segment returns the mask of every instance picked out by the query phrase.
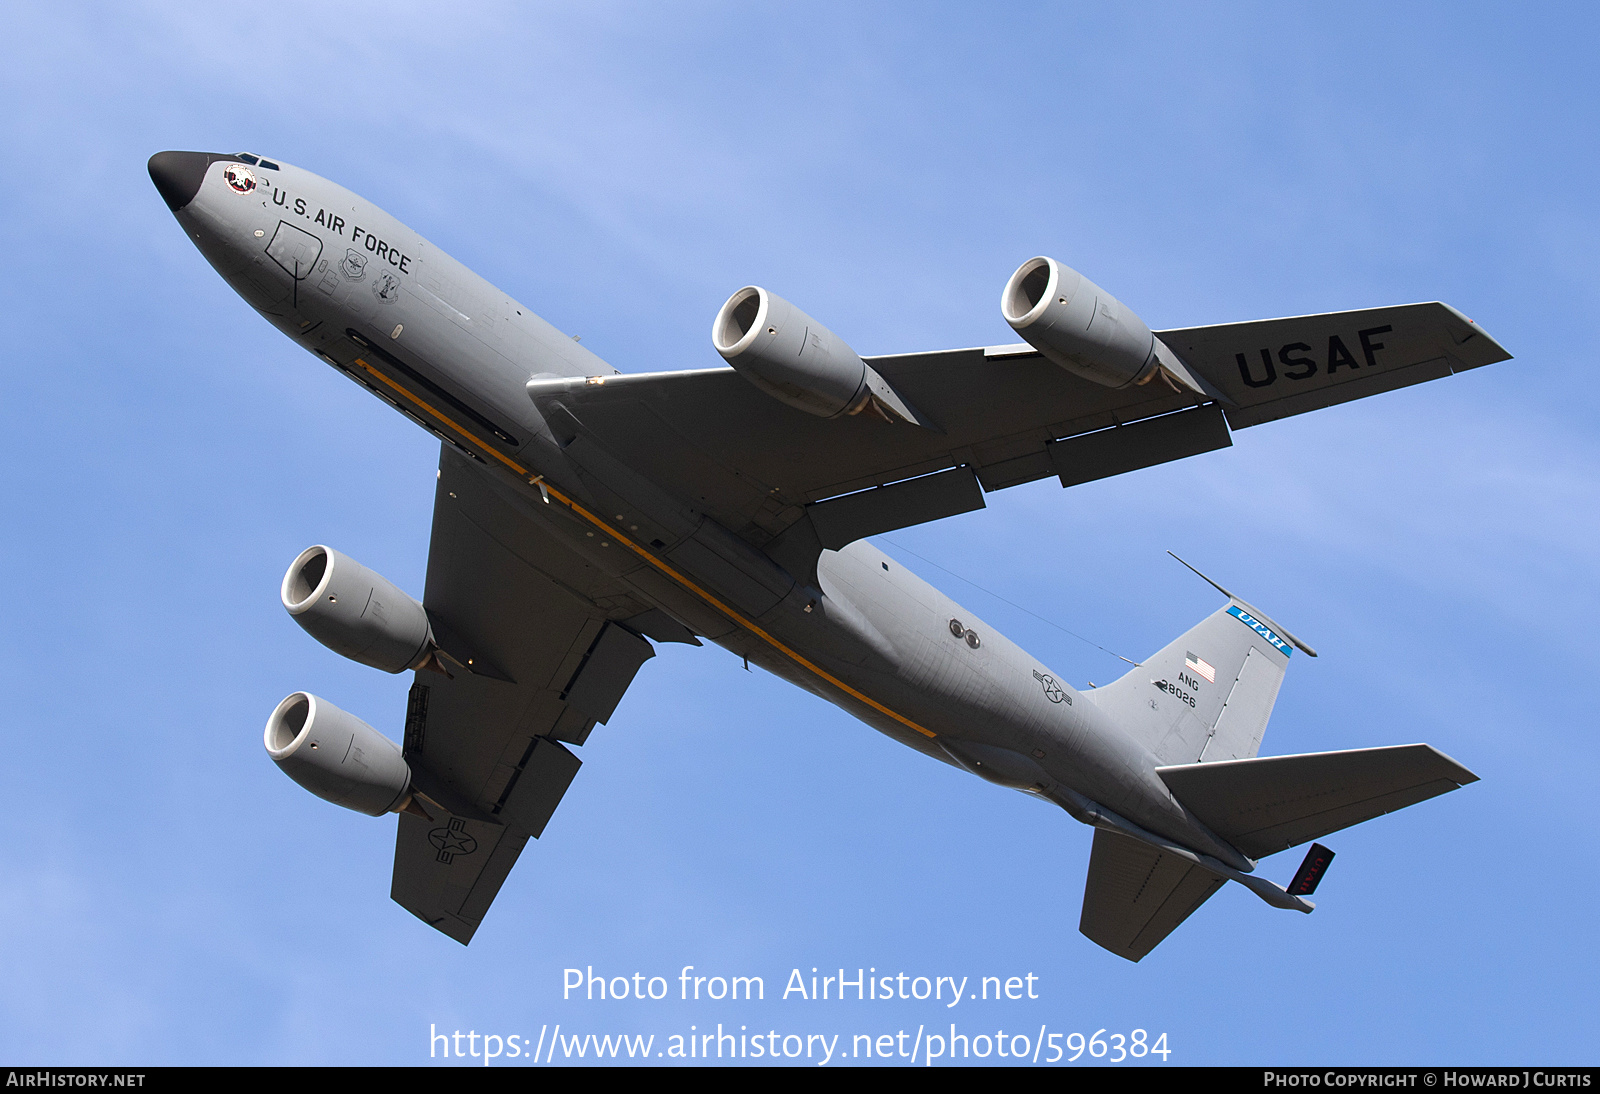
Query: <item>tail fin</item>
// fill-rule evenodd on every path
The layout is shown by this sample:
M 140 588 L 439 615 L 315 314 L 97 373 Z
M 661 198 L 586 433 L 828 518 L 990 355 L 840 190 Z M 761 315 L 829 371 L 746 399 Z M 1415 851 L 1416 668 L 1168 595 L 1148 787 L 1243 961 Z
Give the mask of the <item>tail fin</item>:
M 1167 765 L 1249 758 L 1256 756 L 1291 654 L 1299 643 L 1245 602 L 1231 595 L 1229 603 L 1111 685 L 1084 693 Z

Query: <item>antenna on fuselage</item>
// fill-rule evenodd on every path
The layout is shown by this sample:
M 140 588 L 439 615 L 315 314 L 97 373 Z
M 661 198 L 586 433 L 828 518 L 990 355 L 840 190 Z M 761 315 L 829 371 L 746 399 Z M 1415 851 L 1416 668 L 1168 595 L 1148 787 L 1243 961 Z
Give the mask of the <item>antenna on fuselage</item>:
M 1168 549 L 1168 554 L 1231 600 L 1236 602 L 1262 620 L 1268 623 L 1294 645 L 1311 657 L 1318 657 L 1316 652 L 1265 613 L 1222 586 Z

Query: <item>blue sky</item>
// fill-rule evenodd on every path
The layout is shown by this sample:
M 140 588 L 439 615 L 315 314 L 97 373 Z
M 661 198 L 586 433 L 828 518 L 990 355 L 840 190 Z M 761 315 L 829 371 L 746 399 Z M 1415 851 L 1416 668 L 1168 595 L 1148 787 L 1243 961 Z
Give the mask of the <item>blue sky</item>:
M 0 851 L 0 1058 L 21 1063 L 427 1063 L 429 1027 L 536 1038 L 541 1029 L 668 1036 L 716 1026 L 852 1036 L 933 1029 L 1167 1033 L 1174 1063 L 1594 1063 L 1594 669 L 1600 530 L 1592 316 L 1596 302 L 1595 16 L 1585 6 L 1347 5 L 603 5 L 59 5 L 13 4 L 0 48 L 0 271 L 6 666 L 0 783 L 14 816 Z M 1083 270 L 1159 328 L 1433 299 L 1461 307 L 1517 356 L 1500 366 L 1236 434 L 1233 449 L 1065 491 L 1045 481 L 988 496 L 988 510 L 892 535 L 879 544 L 1080 685 L 1116 676 L 1120 662 L 940 570 L 941 566 L 1130 658 L 1147 655 L 1216 607 L 1216 594 L 1164 556 L 1171 548 L 1269 611 L 1323 654 L 1294 660 L 1262 751 L 1279 754 L 1427 740 L 1482 775 L 1481 784 L 1329 838 L 1338 855 L 1311 917 L 1282 914 L 1231 885 L 1137 967 L 1102 952 L 1075 931 L 1091 834 L 1061 813 L 929 761 L 715 648 L 665 647 L 583 752 L 585 766 L 543 840 L 530 846 L 470 949 L 431 932 L 387 899 L 393 823 L 338 810 L 293 787 L 263 755 L 259 728 L 283 694 L 308 688 L 398 737 L 407 681 L 340 660 L 302 634 L 275 601 L 281 572 L 304 545 L 330 542 L 420 595 L 437 451 L 429 437 L 272 331 L 203 263 L 149 184 L 144 160 L 165 149 L 254 150 L 304 166 L 368 196 L 626 372 L 708 366 L 710 317 L 732 289 L 755 282 L 787 296 L 867 354 L 1013 341 L 996 308 L 1009 271 L 1040 252 Z M 1037 978 L 1037 1001 L 806 1003 L 778 998 L 792 968 Z M 562 1000 L 563 968 L 668 977 L 674 996 L 659 1003 Z M 678 1002 L 681 966 L 766 979 L 761 1003 Z M 1299 862 L 1293 851 L 1263 867 L 1281 883 Z

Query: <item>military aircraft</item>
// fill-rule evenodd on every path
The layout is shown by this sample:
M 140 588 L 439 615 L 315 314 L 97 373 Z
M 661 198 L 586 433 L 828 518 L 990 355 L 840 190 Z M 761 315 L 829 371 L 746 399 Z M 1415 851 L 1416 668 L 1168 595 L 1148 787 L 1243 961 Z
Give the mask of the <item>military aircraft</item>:
M 984 507 L 984 493 L 1052 476 L 1070 486 L 1229 446 L 1232 431 L 1510 358 L 1488 334 L 1456 310 L 1436 302 L 1153 332 L 1133 311 L 1081 274 L 1046 256 L 1023 262 L 1001 289 L 1001 315 L 1023 342 L 863 358 L 829 329 L 764 287 L 739 288 L 713 318 L 712 343 L 726 367 L 624 375 L 371 203 L 308 171 L 259 155 L 161 151 L 147 165 L 157 190 L 207 261 L 271 324 L 441 440 L 430 551 L 422 602 L 330 546 L 308 547 L 281 582 L 281 603 L 308 633 L 339 654 L 390 673 L 414 671 L 400 745 L 322 698 L 295 691 L 270 714 L 263 739 L 273 762 L 314 795 L 367 814 L 399 813 L 392 899 L 449 937 L 469 943 L 529 838 L 540 836 L 581 765 L 575 751 L 608 719 L 657 642 L 713 642 L 821 697 L 922 754 L 1056 804 L 1095 831 L 1079 930 L 1109 951 L 1137 962 L 1230 879 L 1273 906 L 1304 911 L 1333 853 L 1316 843 L 1287 889 L 1254 873 L 1261 858 L 1477 780 L 1469 770 L 1426 744 L 1271 757 L 1256 755 L 1290 657 L 1313 650 L 1258 608 L 1217 585 L 1227 604 L 1110 685 L 1081 691 L 865 541 L 872 536 Z

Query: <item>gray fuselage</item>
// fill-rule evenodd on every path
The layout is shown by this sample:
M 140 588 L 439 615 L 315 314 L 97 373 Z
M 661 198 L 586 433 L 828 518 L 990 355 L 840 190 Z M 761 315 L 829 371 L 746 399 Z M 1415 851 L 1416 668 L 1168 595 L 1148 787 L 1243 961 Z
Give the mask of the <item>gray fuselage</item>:
M 814 585 L 649 480 L 649 467 L 626 468 L 564 440 L 529 394 L 529 379 L 593 383 L 618 374 L 615 369 L 380 209 L 336 184 L 286 164 L 218 156 L 185 168 L 200 182 L 184 202 L 190 175 L 160 187 L 186 233 L 226 281 L 274 326 L 479 463 L 524 514 L 585 559 L 716 643 L 843 708 L 880 731 L 926 754 L 1057 803 L 1092 824 L 1096 810 L 1108 810 L 1154 833 L 1244 871 L 1255 865 L 1195 819 L 1156 776 L 1157 757 L 1098 708 L 1091 693 L 1078 693 L 1005 637 L 864 541 L 820 555 Z

